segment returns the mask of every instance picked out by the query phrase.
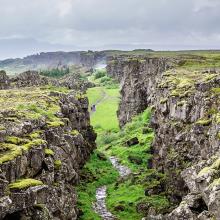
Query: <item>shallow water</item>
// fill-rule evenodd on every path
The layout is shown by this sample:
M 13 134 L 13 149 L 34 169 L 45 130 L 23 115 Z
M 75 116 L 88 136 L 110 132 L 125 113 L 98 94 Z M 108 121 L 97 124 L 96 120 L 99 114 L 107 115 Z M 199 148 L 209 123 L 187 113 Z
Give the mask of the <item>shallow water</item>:
M 96 203 L 94 204 L 94 208 L 95 212 L 101 216 L 103 220 L 113 220 L 117 219 L 113 216 L 113 214 L 108 211 L 106 205 L 106 201 L 105 201 L 107 194 L 107 187 L 105 186 L 101 186 L 103 187 L 99 187 L 96 191 Z
M 107 188 L 106 186 L 102 186 L 96 189 L 96 201 L 93 208 L 94 208 L 95 212 L 104 220 L 115 220 L 117 219 L 112 213 L 107 210 L 106 203 L 107 192 Z M 127 167 L 120 164 L 117 158 L 112 156 L 109 159 L 114 167 L 118 170 L 119 174 L 121 177 L 125 177 L 131 174 L 131 170 Z
M 131 175 L 131 170 L 127 167 L 123 165 L 120 164 L 117 158 L 112 156 L 112 157 L 109 158 L 112 164 L 118 171 L 121 177 L 125 177 L 129 175 L 130 173 Z

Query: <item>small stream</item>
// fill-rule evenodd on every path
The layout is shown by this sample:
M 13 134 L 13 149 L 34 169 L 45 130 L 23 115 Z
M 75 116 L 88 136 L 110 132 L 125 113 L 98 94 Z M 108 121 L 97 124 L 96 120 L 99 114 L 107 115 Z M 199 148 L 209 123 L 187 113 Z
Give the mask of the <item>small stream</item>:
M 102 186 L 96 189 L 96 201 L 93 208 L 94 208 L 94 211 L 104 220 L 115 220 L 117 219 L 112 213 L 107 210 L 106 204 L 107 190 L 107 186 Z M 117 158 L 112 156 L 109 159 L 114 167 L 118 170 L 120 176 L 124 178 L 130 174 L 131 174 L 131 170 L 127 167 L 120 164 Z
M 103 220 L 116 220 L 116 219 L 113 215 L 113 214 L 108 211 L 106 206 L 106 202 L 105 200 L 107 196 L 107 187 L 105 186 L 101 186 L 103 187 L 99 187 L 96 191 L 96 200 L 97 200 L 95 204 L 94 203 L 94 208 L 95 212 L 101 216 Z
M 114 167 L 117 169 L 121 177 L 125 177 L 129 175 L 130 173 L 131 175 L 131 170 L 127 167 L 120 164 L 117 158 L 113 156 L 112 155 L 109 159 Z

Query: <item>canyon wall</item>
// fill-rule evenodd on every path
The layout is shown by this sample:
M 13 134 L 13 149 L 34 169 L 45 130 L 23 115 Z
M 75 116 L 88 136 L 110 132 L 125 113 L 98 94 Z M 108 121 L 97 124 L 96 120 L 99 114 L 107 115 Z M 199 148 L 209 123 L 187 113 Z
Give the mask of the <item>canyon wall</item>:
M 12 82 L 12 88 L 7 89 L 8 83 L 8 78 L 2 73 L 0 88 L 5 89 L 0 91 L 0 103 L 1 107 L 0 112 L 0 219 L 65 219 L 70 220 L 77 219 L 77 210 L 76 205 L 77 195 L 74 187 L 77 183 L 79 179 L 78 174 L 80 168 L 85 164 L 95 147 L 95 142 L 96 136 L 90 124 L 88 108 L 88 100 L 81 94 L 62 87 L 42 87 L 35 85 L 30 87 L 31 82 L 24 79 L 31 79 L 31 73 L 23 75 L 23 84 L 19 88 L 14 85 L 17 81 Z M 36 79 L 33 83 L 37 83 Z
M 109 61 L 107 68 L 108 74 L 119 81 L 121 86 L 121 95 L 122 99 L 119 105 L 118 113 L 119 123 L 121 127 L 131 120 L 131 118 L 139 113 L 143 112 L 153 101 L 155 97 L 155 87 L 160 77 L 161 73 L 168 69 L 172 66 L 172 63 L 167 60 L 169 59 L 163 58 L 159 59 L 155 58 L 146 59 L 143 57 L 142 59 L 138 58 L 129 58 L 119 57 Z
M 180 205 L 175 209 L 160 219 L 220 219 L 219 201 L 220 172 L 219 151 L 220 146 L 219 129 L 220 117 L 219 113 L 220 107 L 219 103 L 220 85 L 220 74 L 214 71 L 188 71 L 184 69 L 176 68 L 178 65 L 178 61 L 172 59 L 156 58 L 119 58 L 110 61 L 107 68 L 110 75 L 118 79 L 121 84 L 121 101 L 118 113 L 121 127 L 132 118 L 131 117 L 142 111 L 148 107 L 152 107 L 152 118 L 151 125 L 155 131 L 155 139 L 152 145 L 153 159 L 149 162 L 150 166 L 166 174 L 166 180 L 164 184 L 165 192 L 170 199 L 171 203 Z

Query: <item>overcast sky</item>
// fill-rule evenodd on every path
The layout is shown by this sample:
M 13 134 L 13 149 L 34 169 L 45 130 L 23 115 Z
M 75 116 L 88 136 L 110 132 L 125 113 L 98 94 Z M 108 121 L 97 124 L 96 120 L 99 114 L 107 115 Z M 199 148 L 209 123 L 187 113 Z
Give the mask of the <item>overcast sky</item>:
M 22 56 L 42 51 L 48 51 L 63 50 L 67 51 L 83 49 L 117 49 L 151 48 L 159 50 L 188 49 L 220 49 L 220 0 L 0 0 L 0 59 L 12 57 Z

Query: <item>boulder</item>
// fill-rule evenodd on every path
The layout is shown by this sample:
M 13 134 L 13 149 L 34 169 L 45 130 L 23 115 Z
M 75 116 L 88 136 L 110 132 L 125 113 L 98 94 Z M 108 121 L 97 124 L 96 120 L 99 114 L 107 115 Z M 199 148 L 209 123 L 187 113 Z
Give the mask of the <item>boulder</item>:
M 126 141 L 127 146 L 130 146 L 128 147 L 139 144 L 139 141 L 137 137 L 134 137 Z

